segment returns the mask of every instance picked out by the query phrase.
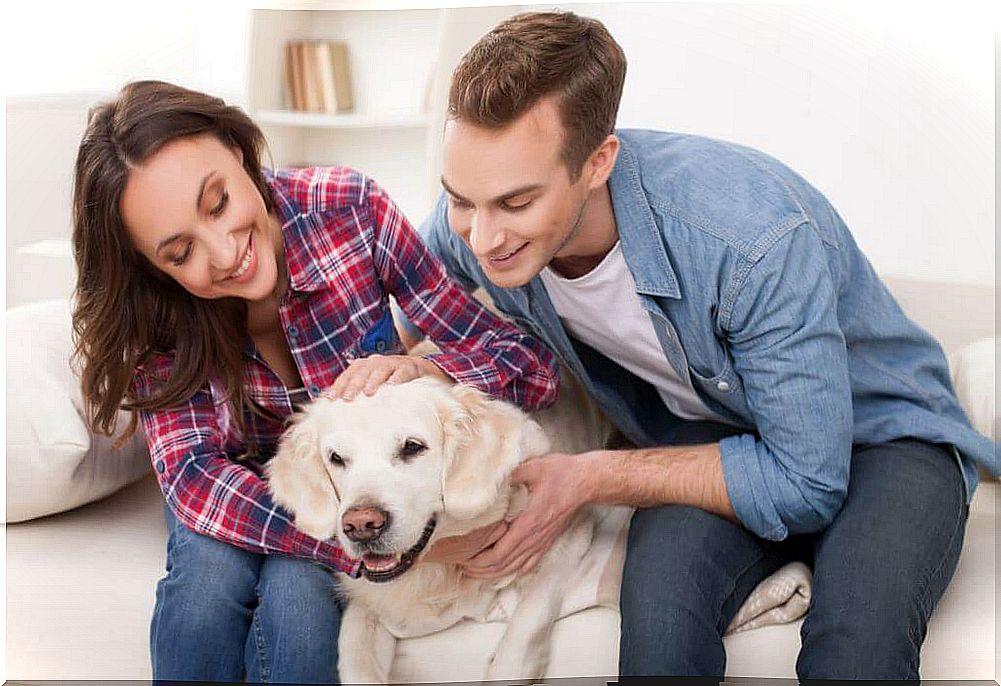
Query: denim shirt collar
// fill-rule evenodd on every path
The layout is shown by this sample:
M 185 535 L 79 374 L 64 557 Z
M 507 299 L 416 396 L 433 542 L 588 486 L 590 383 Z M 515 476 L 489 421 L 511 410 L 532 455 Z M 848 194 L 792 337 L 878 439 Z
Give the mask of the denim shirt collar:
M 681 294 L 675 272 L 649 202 L 641 184 L 638 163 L 628 144 L 622 140 L 617 160 L 608 182 L 618 232 L 625 260 L 633 276 L 638 294 L 681 299 Z

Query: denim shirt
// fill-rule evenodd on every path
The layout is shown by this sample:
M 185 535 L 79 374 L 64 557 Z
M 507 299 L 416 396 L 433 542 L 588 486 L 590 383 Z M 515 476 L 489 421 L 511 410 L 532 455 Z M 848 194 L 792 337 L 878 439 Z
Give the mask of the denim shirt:
M 724 481 L 737 516 L 744 526 L 762 538 L 773 540 L 824 529 L 839 511 L 848 487 L 852 446 L 909 437 L 953 446 L 965 479 L 968 504 L 977 482 L 977 463 L 999 472 L 996 444 L 973 429 L 955 397 L 944 352 L 934 338 L 907 318 L 855 242 L 846 225 L 822 194 L 789 168 L 757 150 L 703 137 L 643 130 L 619 130 L 621 149 L 608 183 L 624 258 L 635 280 L 637 296 L 653 323 L 667 363 L 690 384 L 707 407 L 747 432 L 720 441 Z M 419 231 L 453 277 L 471 288 L 482 285 L 502 311 L 547 343 L 571 369 L 621 432 L 637 446 L 670 445 L 677 422 L 650 385 L 566 333 L 538 276 L 521 288 L 501 289 L 489 282 L 466 244 L 449 230 L 444 194 Z

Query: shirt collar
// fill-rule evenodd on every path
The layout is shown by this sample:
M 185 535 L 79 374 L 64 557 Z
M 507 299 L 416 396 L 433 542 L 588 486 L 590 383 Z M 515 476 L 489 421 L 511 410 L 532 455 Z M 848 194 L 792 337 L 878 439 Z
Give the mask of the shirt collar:
M 666 242 L 654 216 L 641 182 L 639 164 L 635 154 L 628 143 L 620 138 L 621 147 L 611 175 L 608 181 L 617 228 L 625 259 L 636 284 L 636 292 L 641 294 L 680 299 L 681 294 L 675 271 L 669 258 Z
M 264 168 L 265 179 L 270 189 L 281 228 L 289 289 L 301 292 L 311 292 L 325 289 L 330 284 L 325 271 L 333 262 L 329 259 L 317 259 L 312 253 L 317 250 L 328 250 L 331 246 L 317 245 L 313 237 L 321 235 L 326 218 L 316 213 L 302 213 L 299 207 L 285 191 L 285 183 L 279 174 Z

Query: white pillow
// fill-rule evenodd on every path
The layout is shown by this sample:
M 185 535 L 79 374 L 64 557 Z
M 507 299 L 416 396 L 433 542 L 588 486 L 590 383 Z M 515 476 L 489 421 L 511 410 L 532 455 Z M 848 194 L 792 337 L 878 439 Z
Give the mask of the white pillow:
M 999 421 L 995 398 L 996 367 L 995 362 L 996 354 L 1001 339 L 989 337 L 970 344 L 952 354 L 949 359 L 954 387 L 961 405 L 976 430 L 995 441 L 999 440 Z
M 143 433 L 138 432 L 119 451 L 112 448 L 113 439 L 102 436 L 91 436 L 82 418 L 82 397 L 77 377 L 68 364 L 72 349 L 70 301 L 66 300 L 49 300 L 8 309 L 6 313 L 7 352 L 7 394 L 6 521 L 16 522 L 67 510 L 104 497 L 140 478 L 151 469 Z M 115 436 L 128 424 L 128 413 L 120 412 Z

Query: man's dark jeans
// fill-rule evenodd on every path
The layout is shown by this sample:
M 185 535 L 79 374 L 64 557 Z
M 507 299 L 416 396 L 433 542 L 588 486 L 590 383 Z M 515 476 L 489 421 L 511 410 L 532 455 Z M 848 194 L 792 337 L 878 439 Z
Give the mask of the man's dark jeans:
M 761 539 L 731 522 L 697 508 L 674 505 L 638 510 L 631 523 L 621 596 L 622 630 L 619 667 L 621 676 L 699 676 L 723 678 L 726 662 L 722 634 L 743 602 L 758 583 L 791 560 L 804 560 L 814 571 L 811 607 L 801 629 L 802 646 L 795 669 L 800 679 L 918 679 L 920 650 L 930 615 L 954 573 L 963 542 L 968 513 L 963 478 L 951 448 L 907 439 L 882 444 L 854 446 L 847 500 L 832 524 L 824 531 L 774 542 Z M 692 422 L 681 442 L 691 444 L 717 441 L 732 430 L 707 422 Z

